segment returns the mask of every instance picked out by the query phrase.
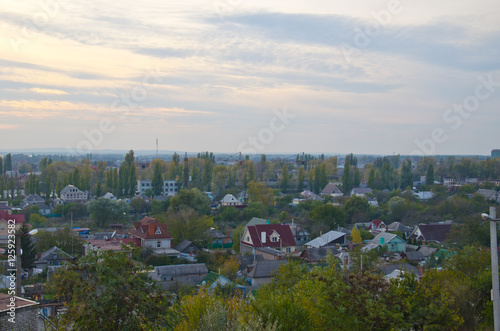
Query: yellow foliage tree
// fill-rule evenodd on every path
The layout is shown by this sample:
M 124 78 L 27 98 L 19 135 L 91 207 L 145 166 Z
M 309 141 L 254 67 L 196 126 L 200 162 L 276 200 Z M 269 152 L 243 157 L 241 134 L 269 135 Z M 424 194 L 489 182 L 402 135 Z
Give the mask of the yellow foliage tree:
M 354 244 L 359 244 L 362 240 L 361 234 L 359 230 L 355 227 L 354 227 L 351 232 L 351 239 Z

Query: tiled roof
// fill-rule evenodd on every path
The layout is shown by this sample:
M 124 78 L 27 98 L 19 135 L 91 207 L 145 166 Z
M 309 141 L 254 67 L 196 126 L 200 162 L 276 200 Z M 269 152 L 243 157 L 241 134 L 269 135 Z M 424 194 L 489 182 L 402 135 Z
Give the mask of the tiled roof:
M 9 305 L 13 302 L 15 303 L 15 310 L 20 309 L 24 307 L 35 306 L 33 305 L 38 305 L 38 303 L 33 301 L 18 297 L 15 297 L 15 301 L 10 301 L 13 296 L 7 294 L 1 293 L 0 294 L 0 313 L 6 311 L 10 310 L 11 307 Z
M 134 229 L 130 230 L 130 234 L 136 237 L 143 239 L 173 239 L 172 235 L 167 231 L 167 226 L 157 221 L 156 219 L 146 216 L 139 222 L 134 223 Z
M 6 210 L 0 210 L 0 220 L 3 219 L 7 221 L 10 220 L 15 220 L 16 225 L 17 224 L 20 224 L 25 223 L 25 215 L 23 214 L 11 214 Z
M 295 246 L 297 245 L 295 239 L 289 226 L 280 224 L 258 224 L 253 226 L 247 226 L 250 235 L 253 243 L 253 247 L 280 247 Z M 280 240 L 273 242 L 271 241 L 270 236 L 276 231 L 280 237 Z M 261 242 L 261 236 L 262 232 L 266 234 L 266 242 L 264 243 Z

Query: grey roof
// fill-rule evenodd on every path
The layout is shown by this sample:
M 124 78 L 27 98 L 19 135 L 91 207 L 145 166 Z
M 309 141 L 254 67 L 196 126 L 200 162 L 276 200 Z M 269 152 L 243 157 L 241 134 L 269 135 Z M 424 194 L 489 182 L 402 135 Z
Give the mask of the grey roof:
M 256 251 L 256 255 L 259 255 L 258 252 L 261 252 L 276 256 L 279 256 L 277 257 L 284 255 L 284 253 L 275 249 L 274 249 L 270 247 L 259 247 L 255 248 L 257 252 Z
M 193 251 L 201 251 L 202 249 L 190 241 L 185 239 L 186 240 L 181 241 L 178 245 L 174 247 L 174 249 L 180 252 L 182 252 L 187 249 L 189 252 Z M 190 246 L 192 245 L 191 249 L 188 249 L 189 246 Z
M 5 203 L 1 203 L 0 206 L 0 210 L 12 210 L 12 207 L 10 207 L 6 204 Z
M 266 260 L 264 261 L 256 261 L 254 265 L 253 264 L 253 269 L 248 273 L 248 277 L 253 278 L 262 278 L 271 277 L 273 272 L 279 269 L 279 267 L 283 264 L 287 263 L 287 261 L 285 260 Z
M 340 251 L 333 247 L 323 247 L 319 248 L 313 247 L 308 247 L 302 252 L 301 257 L 306 253 L 307 253 L 308 259 L 310 262 L 316 262 L 325 260 L 327 256 L 328 252 L 331 252 L 333 256 L 334 256 L 340 253 Z
M 500 202 L 500 193 L 495 190 L 487 189 L 479 189 L 477 192 L 477 194 L 484 196 L 486 199 L 491 200 L 495 200 L 498 202 Z
M 387 228 L 387 231 L 395 232 L 397 231 L 401 232 L 406 233 L 412 232 L 413 229 L 399 222 L 394 222 L 390 224 L 389 224 Z
M 31 204 L 40 202 L 44 202 L 44 199 L 43 199 L 39 196 L 35 194 L 33 196 L 33 194 L 23 199 L 23 202 L 26 202 Z
M 268 220 L 260 218 L 254 217 L 245 225 L 247 226 L 251 226 L 263 224 L 268 224 L 269 222 Z
M 256 261 L 263 261 L 264 259 L 262 255 L 257 255 L 257 253 L 254 257 L 254 255 L 240 255 L 236 257 L 238 258 L 240 265 L 239 270 L 241 271 L 245 269 L 247 266 L 252 264 Z
M 328 183 L 325 187 L 320 193 L 321 194 L 328 194 L 326 195 L 333 194 L 342 194 L 342 192 L 338 187 L 336 184 L 332 183 Z
M 330 244 L 334 241 L 344 237 L 344 243 L 346 234 L 342 232 L 333 231 L 333 230 L 326 233 L 321 236 L 314 239 L 304 244 L 306 246 L 313 247 L 317 247 L 317 248 L 326 246 Z
M 415 261 L 421 261 L 425 259 L 425 256 L 421 253 L 423 252 L 417 251 L 409 251 L 411 252 L 406 252 L 406 256 L 408 260 Z
M 217 230 L 213 228 L 210 229 L 206 231 L 205 232 L 209 234 L 214 238 L 226 238 L 227 236 L 223 233 L 222 232 Z
M 373 192 L 371 188 L 355 188 L 353 189 L 351 194 L 368 194 Z
M 46 251 L 42 253 L 41 254 L 40 258 L 37 259 L 37 262 L 42 261 L 51 260 L 55 260 L 52 258 L 53 254 L 57 254 L 57 258 L 54 258 L 57 260 L 69 259 L 73 259 L 73 257 L 67 253 L 55 246 L 53 246 L 53 247 Z
M 439 249 L 427 246 L 422 246 L 418 251 L 423 254 L 424 257 L 428 257 L 432 255 L 432 254 L 437 252 L 438 250 Z
M 209 272 L 204 263 L 200 263 L 198 264 L 190 264 L 176 265 L 158 266 L 154 268 L 156 273 L 161 276 L 171 276 L 190 275 L 194 275 L 205 274 Z
M 415 274 L 417 277 L 420 274 L 417 268 L 414 266 L 407 263 L 390 263 L 392 264 L 387 264 L 381 267 L 381 271 L 386 275 L 390 274 L 391 273 L 396 270 L 398 270 L 406 272 L 411 272 Z

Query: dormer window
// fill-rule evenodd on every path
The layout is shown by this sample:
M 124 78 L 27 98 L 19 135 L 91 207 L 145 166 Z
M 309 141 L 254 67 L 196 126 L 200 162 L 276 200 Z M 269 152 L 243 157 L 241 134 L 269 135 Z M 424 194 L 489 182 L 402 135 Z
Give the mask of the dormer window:
M 156 231 L 155 232 L 156 235 L 160 235 L 161 233 L 161 231 L 159 227 L 158 227 Z
M 278 240 L 278 238 L 274 236 L 272 238 L 272 242 L 277 242 Z

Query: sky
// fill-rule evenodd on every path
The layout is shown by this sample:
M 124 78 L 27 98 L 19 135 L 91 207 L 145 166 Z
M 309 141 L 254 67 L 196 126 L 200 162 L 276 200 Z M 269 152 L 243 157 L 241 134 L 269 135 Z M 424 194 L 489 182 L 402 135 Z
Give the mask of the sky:
M 0 0 L 0 149 L 62 148 L 74 154 L 109 149 L 155 150 L 157 138 L 159 149 L 183 152 L 209 151 L 231 153 L 322 153 L 454 155 L 487 155 L 500 144 L 500 2 L 493 0 L 417 1 L 413 0 L 339 1 L 254 0 L 118 1 Z

